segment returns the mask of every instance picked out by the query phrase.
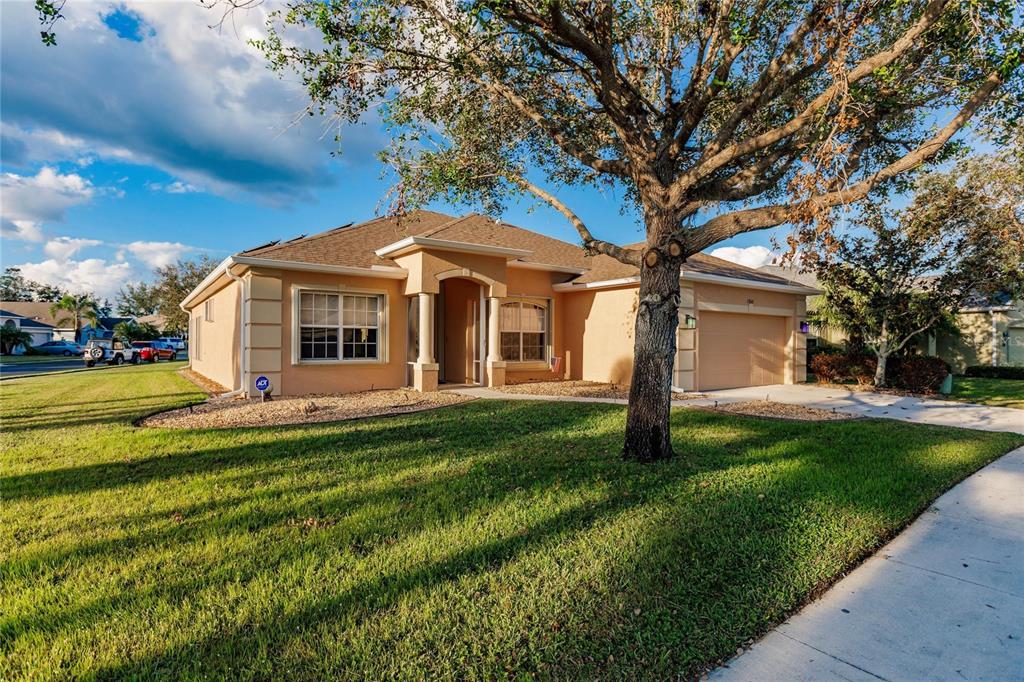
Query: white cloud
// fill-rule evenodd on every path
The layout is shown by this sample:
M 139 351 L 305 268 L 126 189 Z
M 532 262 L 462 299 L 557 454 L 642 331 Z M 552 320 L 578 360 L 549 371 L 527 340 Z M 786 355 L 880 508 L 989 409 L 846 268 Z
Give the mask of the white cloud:
M 68 208 L 91 201 L 97 190 L 88 180 L 74 173 L 62 174 L 53 167 L 43 166 L 34 177 L 7 172 L 0 175 L 0 193 L 3 237 L 39 242 L 44 240 L 41 225 L 45 222 L 58 222 L 63 220 Z
M 175 181 L 167 184 L 155 182 L 146 182 L 145 187 L 150 190 L 155 192 L 164 191 L 171 194 L 178 194 L 191 193 L 201 191 L 196 187 L 189 183 L 184 182 L 180 180 Z
M 751 246 L 746 248 L 730 247 L 721 247 L 711 251 L 710 255 L 721 259 L 740 264 L 755 269 L 762 266 L 772 264 L 779 256 L 764 246 Z
M 127 263 L 113 263 L 97 257 L 83 260 L 64 260 L 50 259 L 37 263 L 25 263 L 13 266 L 20 269 L 23 276 L 28 279 L 63 288 L 76 293 L 92 292 L 101 298 L 114 299 L 123 284 L 139 279 L 131 264 Z
M 69 259 L 82 249 L 101 245 L 103 242 L 94 239 L 63 237 L 58 237 L 47 242 L 43 248 L 45 254 L 58 261 L 65 261 Z
M 187 252 L 196 251 L 195 247 L 176 242 L 158 242 L 137 241 L 123 245 L 123 249 L 128 252 L 151 268 L 163 267 L 176 261 Z
M 188 183 L 180 181 L 174 181 L 165 188 L 168 193 L 175 194 L 190 193 L 198 191 L 196 187 Z
M 221 30 L 208 29 L 220 16 L 194 2 L 130 2 L 119 4 L 78 0 L 65 6 L 58 28 L 59 51 L 41 45 L 36 31 L 23 30 L 25 26 L 39 26 L 31 3 L 5 3 L 1 42 L 4 77 L 4 163 L 65 159 L 72 162 L 93 154 L 101 158 L 151 165 L 194 187 L 221 194 L 251 192 L 259 199 L 286 203 L 309 195 L 312 189 L 332 182 L 330 151 L 338 149 L 323 117 L 302 117 L 309 96 L 297 78 L 279 78 L 268 69 L 263 55 L 246 40 L 264 37 L 267 15 L 283 6 L 275 1 L 233 14 Z M 368 159 L 385 143 L 374 120 L 344 141 L 345 158 Z M 118 7 L 135 15 L 149 28 L 138 42 L 119 38 L 102 19 Z M 51 83 L 61 83 L 61 97 L 53 96 Z M 315 39 L 315 32 L 306 32 L 304 39 Z

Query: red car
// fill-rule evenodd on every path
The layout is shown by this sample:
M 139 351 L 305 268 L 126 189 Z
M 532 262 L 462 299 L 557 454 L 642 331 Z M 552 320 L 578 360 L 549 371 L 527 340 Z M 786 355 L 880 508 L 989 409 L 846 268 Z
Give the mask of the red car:
M 130 345 L 140 351 L 141 361 L 156 362 L 159 360 L 176 360 L 176 350 L 169 344 L 158 341 L 135 341 Z

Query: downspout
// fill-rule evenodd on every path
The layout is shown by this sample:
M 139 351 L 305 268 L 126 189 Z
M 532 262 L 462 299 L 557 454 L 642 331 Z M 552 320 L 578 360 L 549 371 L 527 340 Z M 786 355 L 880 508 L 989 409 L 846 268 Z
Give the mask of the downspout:
M 239 302 L 239 318 L 240 322 L 239 347 L 240 354 L 239 377 L 239 388 L 219 396 L 221 398 L 227 398 L 245 394 L 246 388 L 247 346 L 246 342 L 247 328 L 247 280 L 240 276 L 235 275 L 230 271 L 233 263 L 229 263 L 225 269 L 225 273 L 230 279 L 239 284 L 240 291 Z
M 993 367 L 998 366 L 999 345 L 997 324 L 996 323 L 995 310 L 990 307 L 991 331 L 992 336 L 991 345 L 991 355 L 992 353 L 991 364 Z

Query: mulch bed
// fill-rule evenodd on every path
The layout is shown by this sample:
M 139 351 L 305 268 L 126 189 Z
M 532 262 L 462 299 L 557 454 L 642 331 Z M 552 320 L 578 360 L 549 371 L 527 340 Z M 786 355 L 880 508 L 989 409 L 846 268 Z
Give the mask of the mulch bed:
M 545 396 L 592 398 L 609 399 L 629 399 L 629 385 L 576 380 L 565 381 L 552 381 L 532 382 L 495 387 L 494 390 L 506 393 Z M 672 400 L 685 400 L 702 398 L 707 396 L 695 393 L 672 393 Z
M 448 392 L 420 393 L 412 390 L 397 389 L 393 390 L 378 390 L 339 395 L 315 395 L 299 397 L 279 397 L 263 403 L 259 398 L 247 399 L 242 398 L 217 400 L 153 415 L 140 421 L 139 426 L 149 427 L 195 429 L 288 425 L 318 423 L 417 412 L 466 402 L 473 398 Z
M 751 416 L 800 421 L 833 421 L 854 419 L 859 417 L 850 413 L 782 403 L 766 400 L 749 401 L 721 404 L 709 410 Z

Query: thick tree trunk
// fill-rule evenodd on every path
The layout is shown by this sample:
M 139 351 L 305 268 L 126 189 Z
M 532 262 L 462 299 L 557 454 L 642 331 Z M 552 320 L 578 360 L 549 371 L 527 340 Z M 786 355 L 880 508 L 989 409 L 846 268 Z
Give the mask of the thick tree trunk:
M 880 353 L 876 354 L 877 364 L 874 379 L 874 385 L 877 387 L 884 387 L 886 384 L 886 369 L 888 353 Z
M 664 249 L 657 249 L 656 261 L 650 264 L 646 261 L 641 266 L 639 297 L 635 329 L 634 364 L 630 389 L 623 457 L 629 460 L 648 462 L 673 457 L 669 423 L 673 361 L 675 353 L 680 289 L 680 270 L 684 259 L 681 254 L 674 257 Z

